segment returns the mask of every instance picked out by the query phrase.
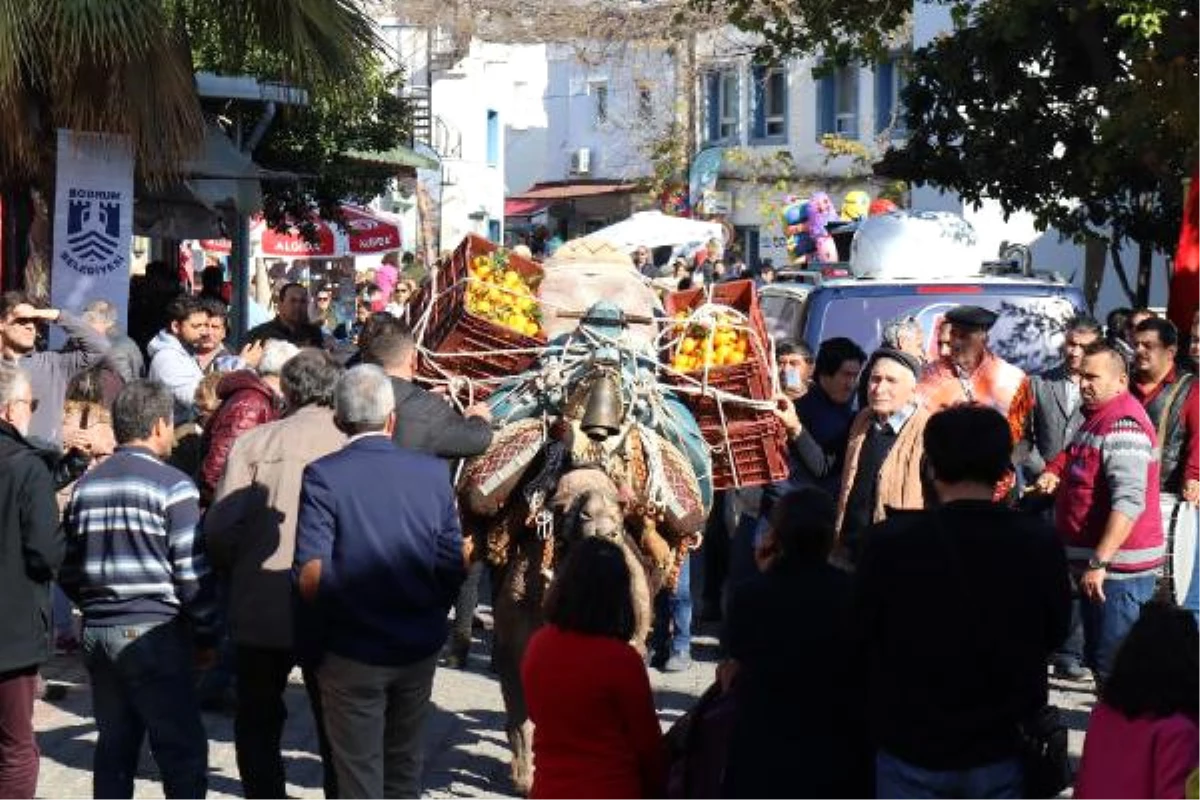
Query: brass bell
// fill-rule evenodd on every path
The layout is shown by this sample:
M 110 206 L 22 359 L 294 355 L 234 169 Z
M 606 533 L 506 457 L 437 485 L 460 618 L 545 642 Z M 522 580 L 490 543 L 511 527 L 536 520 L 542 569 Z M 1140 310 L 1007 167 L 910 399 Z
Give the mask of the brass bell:
M 618 434 L 623 411 L 619 387 L 615 381 L 615 377 L 609 374 L 603 374 L 593 381 L 589 390 L 585 412 L 581 421 L 581 429 L 591 440 L 600 441 Z

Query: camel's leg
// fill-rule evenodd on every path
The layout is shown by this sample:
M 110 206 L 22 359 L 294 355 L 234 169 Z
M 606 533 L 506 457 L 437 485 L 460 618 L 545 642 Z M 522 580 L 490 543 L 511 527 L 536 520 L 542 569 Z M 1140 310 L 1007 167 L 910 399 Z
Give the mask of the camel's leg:
M 532 752 L 532 735 L 533 725 L 529 718 L 520 673 L 521 662 L 530 637 L 541 622 L 540 602 L 542 593 L 528 587 L 521 598 L 515 598 L 511 578 L 514 568 L 527 570 L 525 578 L 532 583 L 537 582 L 537 569 L 530 564 L 509 566 L 496 601 L 494 639 L 496 663 L 506 714 L 505 730 L 513 756 L 511 771 L 514 786 L 518 794 L 526 797 L 531 789 L 533 775 Z

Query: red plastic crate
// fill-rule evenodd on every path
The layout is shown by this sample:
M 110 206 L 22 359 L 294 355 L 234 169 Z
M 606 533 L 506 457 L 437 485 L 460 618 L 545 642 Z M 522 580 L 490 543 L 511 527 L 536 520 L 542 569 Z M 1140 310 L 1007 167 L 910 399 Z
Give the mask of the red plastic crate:
M 720 425 L 702 425 L 701 431 L 711 450 L 713 488 L 722 490 L 767 484 L 787 478 L 789 473 L 786 432 L 781 422 L 771 414 L 761 412 L 756 419 L 728 422 L 723 430 Z M 737 467 L 735 476 L 734 463 Z
M 475 256 L 492 253 L 498 249 L 494 243 L 470 233 L 455 251 L 449 265 L 441 270 L 421 291 L 415 301 L 420 315 L 432 302 L 432 308 L 421 342 L 422 347 L 434 353 L 454 353 L 459 355 L 438 357 L 435 362 L 422 354 L 418 361 L 418 376 L 430 379 L 445 378 L 443 372 L 474 379 L 495 379 L 515 375 L 529 368 L 537 356 L 536 350 L 545 347 L 546 339 L 543 333 L 531 337 L 471 314 L 465 308 L 468 266 Z M 542 267 L 527 259 L 508 253 L 508 266 L 523 275 L 536 288 L 542 277 Z M 484 397 L 491 391 L 491 387 L 479 387 L 476 397 Z M 529 351 L 520 353 L 494 352 L 513 349 Z
M 728 306 L 746 315 L 752 334 L 751 349 L 745 362 L 738 365 L 712 367 L 708 370 L 707 382 L 712 388 L 742 397 L 757 400 L 767 400 L 772 397 L 774 384 L 770 359 L 770 346 L 753 281 L 744 280 L 721 283 L 712 287 L 711 302 Z M 709 301 L 709 294 L 702 288 L 667 294 L 663 304 L 670 320 L 679 311 L 691 311 Z M 694 413 L 701 425 L 720 425 L 721 413 L 714 398 L 681 392 L 680 397 Z M 725 419 L 746 422 L 758 419 L 762 412 L 741 405 L 725 403 L 723 408 Z M 666 380 L 670 384 L 694 386 L 691 382 L 668 372 Z M 672 348 L 664 348 L 661 357 L 668 365 L 673 355 Z M 703 372 L 699 370 L 687 374 L 697 381 L 702 380 Z

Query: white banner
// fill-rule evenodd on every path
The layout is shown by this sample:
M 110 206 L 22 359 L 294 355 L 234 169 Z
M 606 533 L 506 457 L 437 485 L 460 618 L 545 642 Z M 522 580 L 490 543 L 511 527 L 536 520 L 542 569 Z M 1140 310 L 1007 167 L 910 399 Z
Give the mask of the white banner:
M 134 194 L 134 162 L 128 137 L 59 130 L 57 138 L 57 166 L 51 283 L 51 304 L 56 308 L 77 312 L 94 299 L 105 299 L 114 304 L 118 312 L 118 324 L 125 331 L 129 292 Z

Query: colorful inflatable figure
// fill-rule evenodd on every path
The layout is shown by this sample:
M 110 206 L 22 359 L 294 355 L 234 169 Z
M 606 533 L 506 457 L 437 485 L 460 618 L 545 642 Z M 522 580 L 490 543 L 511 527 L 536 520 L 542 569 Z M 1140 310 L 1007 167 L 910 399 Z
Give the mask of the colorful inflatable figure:
M 809 214 L 808 203 L 793 197 L 790 203 L 783 209 L 782 216 L 783 227 L 786 238 L 786 246 L 791 262 L 803 262 L 816 248 L 815 244 L 809 235 L 807 229 Z
M 840 212 L 842 221 L 852 222 L 860 220 L 868 215 L 871 199 L 867 192 L 859 190 L 855 190 L 845 194 Z
M 877 216 L 899 210 L 897 205 L 892 201 L 885 198 L 877 198 L 869 203 L 868 216 Z
M 807 231 L 814 244 L 814 251 L 808 259 L 809 263 L 833 263 L 839 260 L 836 245 L 826 226 L 832 221 L 836 220 L 836 211 L 831 200 L 825 192 L 818 192 L 813 194 L 808 203 L 808 210 Z

